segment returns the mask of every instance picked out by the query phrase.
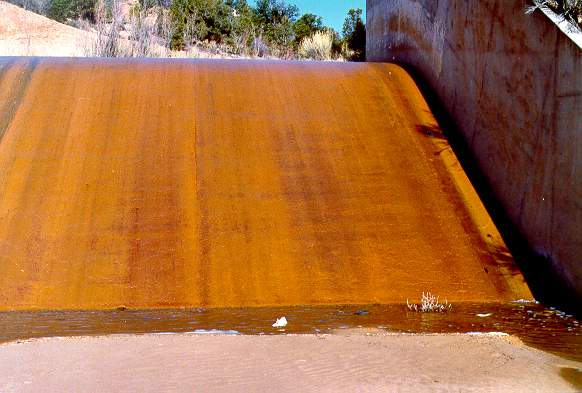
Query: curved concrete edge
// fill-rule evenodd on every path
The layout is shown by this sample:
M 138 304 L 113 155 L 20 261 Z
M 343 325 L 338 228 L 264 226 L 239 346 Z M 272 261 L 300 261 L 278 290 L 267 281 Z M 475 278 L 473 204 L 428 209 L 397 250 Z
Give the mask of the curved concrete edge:
M 460 163 L 458 158 L 447 139 L 439 136 L 448 134 L 447 130 L 443 131 L 432 112 L 424 110 L 420 113 L 422 124 L 428 125 L 432 137 L 428 138 L 430 148 L 429 155 L 438 156 L 446 171 L 446 176 L 450 178 L 458 195 L 462 201 L 462 206 L 477 230 L 484 247 L 493 258 L 487 267 L 496 271 L 499 285 L 507 286 L 509 292 L 518 298 L 532 300 L 533 296 L 522 274 L 518 269 L 498 229 L 477 192 Z M 406 94 L 412 102 L 417 103 L 419 108 L 430 108 L 413 76 L 405 67 L 390 63 L 387 71 L 396 74 L 401 83 L 401 94 Z
M 418 0 L 369 0 L 367 4 L 367 59 L 371 61 L 394 61 L 412 69 L 427 90 L 433 91 L 438 105 L 443 108 L 484 179 L 485 189 L 490 190 L 502 209 L 498 216 L 506 217 L 508 224 L 503 233 L 513 250 L 524 248 L 520 262 L 536 296 L 546 302 L 575 310 L 582 302 L 582 239 L 579 232 L 582 227 L 582 159 L 579 153 L 582 148 L 582 56 L 579 48 L 540 12 L 525 16 L 523 1 L 488 0 L 479 2 L 466 2 Z

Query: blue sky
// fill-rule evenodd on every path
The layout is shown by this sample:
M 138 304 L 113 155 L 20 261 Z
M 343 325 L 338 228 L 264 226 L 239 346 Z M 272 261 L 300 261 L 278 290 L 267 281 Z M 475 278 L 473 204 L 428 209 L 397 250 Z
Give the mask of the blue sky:
M 285 0 L 289 4 L 294 4 L 298 6 L 300 11 L 300 15 L 307 13 L 312 13 L 321 16 L 324 22 L 324 25 L 329 26 L 341 33 L 344 21 L 350 8 L 361 8 L 363 11 L 363 18 L 365 23 L 366 4 L 366 0 Z M 248 2 L 254 4 L 254 0 Z

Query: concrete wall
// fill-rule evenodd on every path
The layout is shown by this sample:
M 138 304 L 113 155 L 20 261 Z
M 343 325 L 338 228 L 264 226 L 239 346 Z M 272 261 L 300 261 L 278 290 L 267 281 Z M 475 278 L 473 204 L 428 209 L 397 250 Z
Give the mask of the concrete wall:
M 582 297 L 582 51 L 543 14 L 524 15 L 526 0 L 367 0 L 367 60 L 372 61 L 392 61 L 409 66 L 427 88 L 435 94 L 437 105 L 443 107 L 455 129 L 484 180 L 485 188 L 493 194 L 509 224 L 505 231 L 506 236 L 522 239 L 532 254 L 522 254 L 521 266 L 530 276 L 548 280 L 554 275 L 557 285 L 545 292 L 534 282 L 532 286 L 537 296 L 559 303 L 580 304 Z

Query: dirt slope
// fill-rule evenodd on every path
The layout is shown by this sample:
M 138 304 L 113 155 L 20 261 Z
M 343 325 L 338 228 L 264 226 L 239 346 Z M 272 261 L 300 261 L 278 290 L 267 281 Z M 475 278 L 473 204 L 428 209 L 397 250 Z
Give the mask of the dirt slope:
M 84 49 L 91 41 L 92 34 L 60 23 L 0 0 L 0 56 L 81 56 L 85 54 Z

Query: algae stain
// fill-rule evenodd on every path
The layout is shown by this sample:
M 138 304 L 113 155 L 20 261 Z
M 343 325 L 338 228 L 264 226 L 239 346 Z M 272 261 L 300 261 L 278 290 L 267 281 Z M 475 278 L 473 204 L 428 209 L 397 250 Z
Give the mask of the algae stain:
M 0 141 L 1 141 L 5 133 L 14 119 L 22 101 L 34 71 L 39 63 L 39 58 L 32 58 L 19 74 L 11 89 L 11 93 L 3 105 L 0 103 Z M 15 66 L 15 62 L 10 62 L 4 67 L 2 67 L 2 72 L 3 74 L 11 67 Z

